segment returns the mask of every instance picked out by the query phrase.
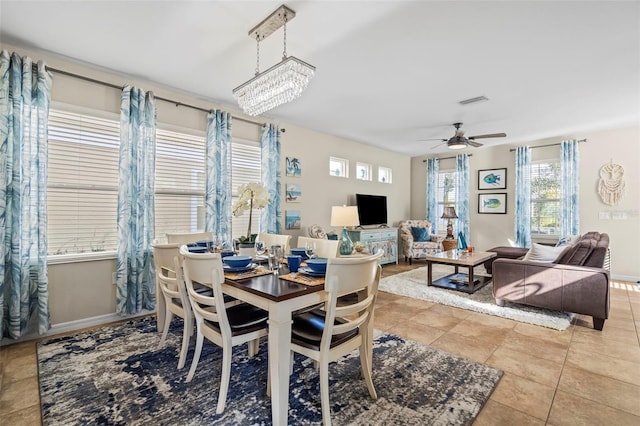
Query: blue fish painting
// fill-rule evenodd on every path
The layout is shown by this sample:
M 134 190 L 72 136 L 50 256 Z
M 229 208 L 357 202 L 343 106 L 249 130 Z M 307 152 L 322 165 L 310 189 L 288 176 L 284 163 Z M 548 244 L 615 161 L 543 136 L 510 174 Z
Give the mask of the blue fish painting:
M 487 175 L 483 178 L 483 179 L 485 183 L 490 184 L 499 184 L 500 180 L 501 177 L 498 175 L 492 173 Z
M 501 204 L 500 200 L 493 198 L 482 201 L 484 202 L 483 203 L 483 206 L 484 208 L 495 209 L 500 207 L 502 205 Z

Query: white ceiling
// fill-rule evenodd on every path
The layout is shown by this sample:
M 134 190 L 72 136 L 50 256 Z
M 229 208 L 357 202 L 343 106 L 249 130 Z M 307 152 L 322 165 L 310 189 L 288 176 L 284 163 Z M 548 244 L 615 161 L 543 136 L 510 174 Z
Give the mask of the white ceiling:
M 270 120 L 289 123 L 414 156 L 448 151 L 445 145 L 432 149 L 438 142 L 416 141 L 425 138 L 448 138 L 455 133 L 451 123 L 462 121 L 467 135 L 506 132 L 507 139 L 482 139 L 486 146 L 501 143 L 516 143 L 562 135 L 581 137 L 581 132 L 637 124 L 640 120 L 640 1 L 443 1 L 386 1 L 286 1 L 298 15 L 287 25 L 287 52 L 318 67 L 316 75 L 300 99 L 264 114 Z M 0 1 L 0 41 L 19 46 L 40 49 L 190 93 L 237 109 L 231 90 L 254 75 L 257 45 L 246 33 L 283 3 L 274 1 Z M 282 29 L 261 42 L 261 70 L 274 64 L 282 58 Z M 490 101 L 464 106 L 458 101 L 484 94 Z

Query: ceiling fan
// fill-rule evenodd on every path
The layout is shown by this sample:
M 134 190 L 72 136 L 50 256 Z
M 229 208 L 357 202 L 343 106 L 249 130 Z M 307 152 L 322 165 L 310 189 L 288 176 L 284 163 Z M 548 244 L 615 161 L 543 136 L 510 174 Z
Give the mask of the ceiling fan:
M 439 140 L 447 144 L 448 147 L 452 149 L 463 149 L 469 146 L 475 147 L 479 147 L 483 145 L 482 143 L 475 142 L 476 139 L 506 137 L 506 133 L 498 133 L 478 135 L 466 137 L 464 135 L 465 131 L 460 129 L 463 123 L 462 122 L 452 123 L 456 130 L 454 136 L 449 139 L 422 139 L 419 141 Z M 438 144 L 431 149 L 437 148 L 441 144 Z

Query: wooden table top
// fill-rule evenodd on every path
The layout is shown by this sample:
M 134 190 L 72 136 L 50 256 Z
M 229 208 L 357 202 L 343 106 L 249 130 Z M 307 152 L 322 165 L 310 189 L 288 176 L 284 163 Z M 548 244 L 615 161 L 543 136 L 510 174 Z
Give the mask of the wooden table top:
M 498 255 L 494 252 L 482 252 L 474 251 L 473 253 L 463 252 L 459 252 L 456 250 L 450 250 L 448 251 L 444 251 L 433 254 L 427 254 L 425 258 L 428 261 L 436 263 L 440 263 L 456 265 L 475 266 Z

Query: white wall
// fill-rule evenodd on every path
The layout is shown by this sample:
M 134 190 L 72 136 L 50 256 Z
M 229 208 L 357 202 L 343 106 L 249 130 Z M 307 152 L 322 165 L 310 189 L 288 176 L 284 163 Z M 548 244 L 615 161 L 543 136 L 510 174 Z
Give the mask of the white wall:
M 301 210 L 301 230 L 282 231 L 295 236 L 305 234 L 309 225 L 318 224 L 330 230 L 331 205 L 354 204 L 354 193 L 385 195 L 388 197 L 388 217 L 391 225 L 408 216 L 410 201 L 410 157 L 284 123 L 275 123 L 286 129 L 281 138 L 282 210 Z M 86 262 L 53 264 L 49 265 L 49 286 L 51 321 L 54 325 L 115 313 L 115 287 L 112 283 L 112 274 L 116 266 L 113 258 Z M 237 116 L 257 122 L 272 122 L 264 117 L 247 117 L 235 108 L 223 105 L 113 72 L 106 72 L 40 52 L 0 44 L 0 48 L 30 56 L 34 61 L 44 60 L 48 66 L 121 86 L 130 84 L 154 91 L 155 95 L 206 109 L 221 108 Z M 61 103 L 103 111 L 108 114 L 120 114 L 120 90 L 55 73 L 52 89 L 52 103 Z M 204 132 L 207 124 L 205 112 L 156 101 L 158 126 L 172 125 Z M 393 180 L 391 184 L 355 180 L 355 161 L 372 164 L 376 179 L 378 165 L 392 168 Z M 233 136 L 245 139 L 260 140 L 261 127 L 238 120 L 233 120 Z M 341 157 L 350 161 L 350 177 L 346 179 L 329 176 L 329 156 Z M 286 182 L 299 183 L 302 187 L 301 203 L 288 203 L 283 199 Z M 286 156 L 300 158 L 302 166 L 302 175 L 298 178 L 285 176 L 285 160 Z
M 544 140 L 532 141 L 526 145 L 534 146 L 558 143 L 566 139 L 587 139 L 586 143 L 580 143 L 580 232 L 596 231 L 608 233 L 611 241 L 612 263 L 612 275 L 621 279 L 640 280 L 640 266 L 637 242 L 640 238 L 640 133 L 640 126 L 589 132 L 572 135 L 562 135 Z M 515 145 L 502 145 L 464 151 L 473 154 L 470 160 L 470 241 L 480 250 L 507 244 L 507 238 L 514 238 L 514 223 L 515 153 L 509 151 Z M 477 170 L 507 167 L 507 189 L 494 191 L 507 193 L 507 215 L 477 214 L 477 194 L 491 191 L 477 191 Z M 624 166 L 627 191 L 618 206 L 608 206 L 601 201 L 597 191 L 600 167 L 610 162 Z M 411 216 L 417 218 L 426 217 L 426 167 L 423 161 L 425 156 L 412 158 L 412 183 Z M 551 151 L 559 152 L 559 147 L 532 149 L 533 159 L 549 158 Z M 623 216 L 618 220 L 600 220 L 600 212 L 607 212 L 614 217 Z

